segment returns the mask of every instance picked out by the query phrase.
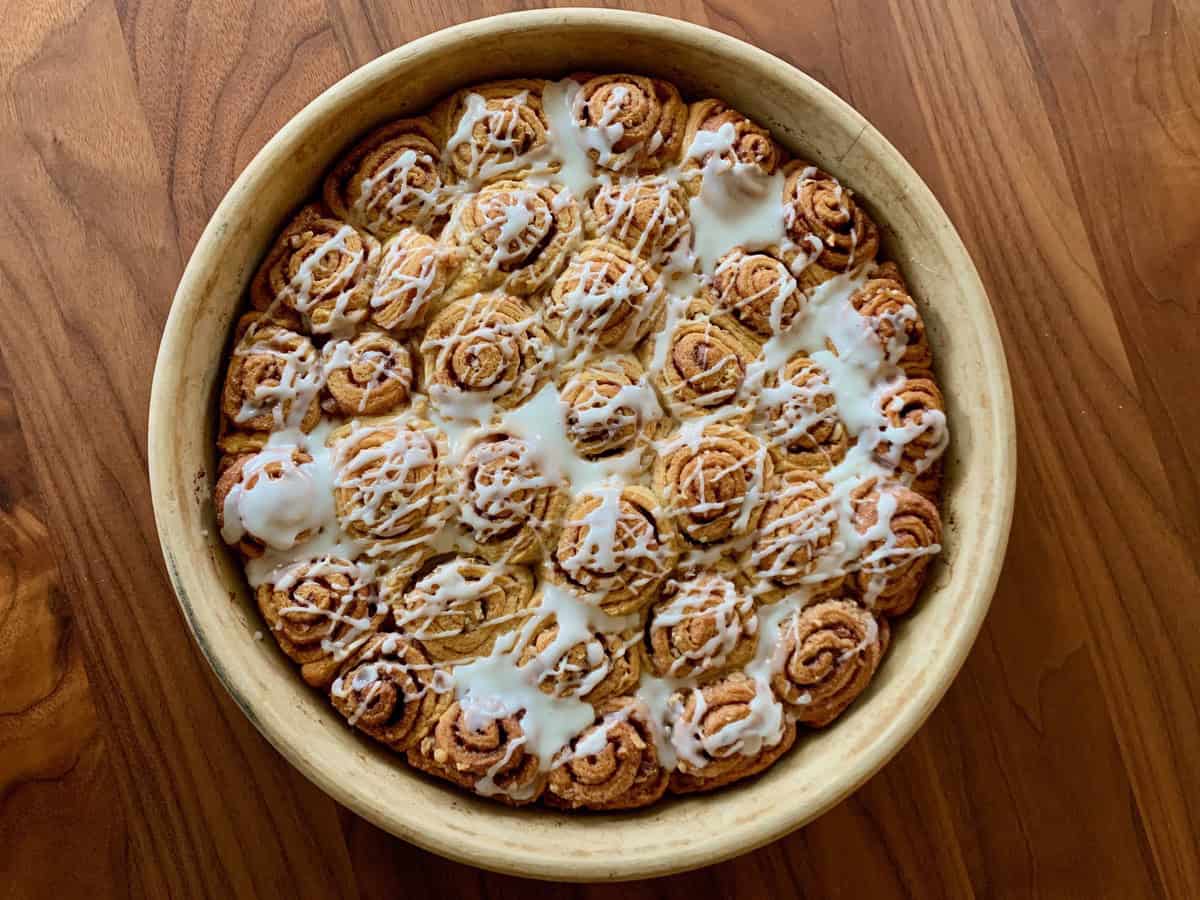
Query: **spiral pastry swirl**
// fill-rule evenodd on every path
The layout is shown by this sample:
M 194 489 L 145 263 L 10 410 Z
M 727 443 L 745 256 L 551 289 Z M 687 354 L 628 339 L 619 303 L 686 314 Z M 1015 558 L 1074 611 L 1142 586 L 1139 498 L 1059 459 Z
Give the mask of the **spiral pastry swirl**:
M 520 181 L 502 180 L 493 183 L 466 198 L 457 220 L 452 238 L 456 246 L 462 247 L 466 256 L 464 266 L 452 288 L 454 295 L 459 296 L 497 287 L 510 294 L 524 296 L 540 289 L 559 273 L 581 238 L 582 226 L 579 208 L 566 189 L 553 186 L 535 187 Z
M 379 272 L 370 301 L 372 322 L 383 328 L 396 331 L 407 331 L 424 325 L 428 315 L 444 294 L 461 261 L 459 251 L 442 245 L 430 237 L 412 229 L 404 228 L 383 245 Z
M 596 706 L 596 721 L 566 748 L 550 774 L 544 801 L 559 808 L 605 810 L 640 808 L 652 804 L 662 796 L 667 787 L 668 773 L 660 764 L 645 703 L 624 696 L 607 701 Z
M 879 246 L 878 230 L 874 222 L 836 178 L 803 161 L 793 161 L 785 167 L 784 203 L 786 236 L 799 249 L 790 261 L 794 271 L 803 266 L 798 277 L 802 287 L 811 288 L 838 274 L 855 271 L 874 260 Z
M 669 786 L 673 793 L 687 793 L 710 790 L 760 773 L 790 748 L 795 738 L 795 725 L 784 717 L 782 708 L 763 686 L 743 673 L 734 672 L 721 679 L 675 696 L 676 714 L 672 729 L 672 743 L 679 754 L 678 768 L 671 774 Z
M 480 552 L 489 559 L 518 563 L 532 561 L 542 557 L 561 523 L 568 499 L 559 485 L 544 473 L 531 444 L 522 438 L 499 432 L 483 435 L 465 454 L 461 463 L 458 498 L 462 524 L 472 533 Z
M 595 705 L 611 697 L 629 692 L 637 685 L 640 674 L 640 662 L 635 651 L 639 633 L 633 629 L 620 632 L 591 631 L 585 638 L 567 645 L 552 614 L 537 629 L 522 649 L 517 664 L 536 674 L 539 689 L 548 694 L 559 697 L 574 697 Z
M 566 408 L 565 431 L 576 452 L 590 460 L 624 453 L 655 438 L 661 432 L 664 422 L 657 396 L 645 378 L 645 372 L 634 358 L 626 356 L 611 356 L 564 375 L 559 382 L 559 398 Z
M 840 416 L 828 374 L 820 365 L 799 354 L 788 361 L 780 380 L 772 376 L 760 399 L 761 414 L 773 457 L 779 468 L 805 470 L 815 473 L 823 473 L 842 461 L 850 444 L 849 434 Z
M 730 313 L 753 334 L 764 340 L 787 330 L 803 308 L 806 299 L 785 263 L 766 253 L 748 253 L 740 249 L 735 249 L 720 259 L 715 267 L 708 293 L 716 311 Z
M 838 538 L 839 518 L 828 484 L 802 469 L 784 473 L 781 487 L 766 505 L 759 523 L 759 530 L 748 557 L 749 569 L 766 587 L 763 600 L 770 602 L 797 588 L 806 587 L 816 596 L 835 593 L 842 587 L 845 577 L 840 568 L 833 566 L 832 554 Z
M 573 117 L 588 137 L 589 155 L 598 166 L 614 171 L 657 171 L 677 161 L 680 155 L 687 118 L 687 108 L 675 87 L 667 82 L 638 75 L 622 74 L 575 76 L 582 83 L 573 100 Z
M 546 149 L 548 124 L 541 102 L 546 81 L 539 79 L 515 79 L 488 83 L 460 90 L 441 103 L 433 115 L 447 137 L 446 156 L 451 178 L 456 181 L 485 180 L 514 175 L 528 167 L 531 156 Z
M 649 668 L 659 677 L 686 678 L 710 677 L 745 665 L 753 657 L 757 643 L 758 623 L 753 600 L 747 592 L 744 578 L 722 567 L 691 572 L 679 579 L 667 579 L 661 599 L 651 607 L 644 642 Z
M 621 244 L 611 240 L 599 240 L 585 243 L 554 283 L 545 304 L 546 324 L 551 333 L 573 353 L 580 351 L 590 354 L 600 351 L 629 349 L 647 335 L 662 310 L 663 292 L 654 271 Z
M 463 707 L 462 701 L 456 701 L 439 717 L 432 734 L 424 737 L 407 755 L 408 762 L 415 767 L 510 805 L 521 805 L 536 801 L 544 789 L 546 777 L 541 771 L 539 759 L 528 751 L 520 714 L 493 718 Z
M 715 423 L 704 426 L 698 436 L 681 431 L 667 440 L 655 463 L 654 487 L 665 503 L 682 537 L 701 546 L 713 545 L 754 532 L 756 528 L 773 474 L 773 463 L 766 449 L 758 439 L 740 426 Z
M 783 152 L 768 131 L 722 101 L 709 98 L 690 105 L 683 144 L 686 157 L 684 167 L 685 176 L 704 167 L 715 154 L 731 166 L 752 166 L 760 175 L 769 176 L 774 174 L 783 161 Z M 708 149 L 698 152 L 696 137 L 702 133 L 721 134 L 723 129 L 730 133 L 730 146 L 722 151 Z
M 377 605 L 357 565 L 345 559 L 325 557 L 292 566 L 269 583 L 260 584 L 256 592 L 257 605 L 272 634 L 285 654 L 300 666 L 302 678 L 311 686 L 326 688 L 334 678 L 344 658 L 371 637 L 382 624 L 385 614 Z
M 442 414 L 452 418 L 479 418 L 478 403 L 491 404 L 506 409 L 515 407 L 532 394 L 545 380 L 553 357 L 551 340 L 532 309 L 519 299 L 501 294 L 483 294 L 455 301 L 438 314 L 428 328 L 421 346 L 424 374 L 431 399 Z
M 745 381 L 748 368 L 761 352 L 760 346 L 749 333 L 727 317 L 715 316 L 711 304 L 699 300 L 689 303 L 686 317 L 676 325 L 669 338 L 667 358 L 662 368 L 653 379 L 674 413 L 682 419 L 704 414 L 712 408 L 735 401 Z
M 551 579 L 580 591 L 606 614 L 614 616 L 626 615 L 644 609 L 653 599 L 658 587 L 673 567 L 677 556 L 675 531 L 668 518 L 663 514 L 657 497 L 643 486 L 630 485 L 622 489 L 600 489 L 580 495 L 566 513 L 564 526 L 555 549 L 549 573 Z
M 933 358 L 923 320 L 895 263 L 886 262 L 879 265 L 863 285 L 851 295 L 850 303 L 870 324 L 884 351 L 885 359 L 898 366 L 911 378 L 931 377 Z
M 382 239 L 393 235 L 410 226 L 427 227 L 441 214 L 445 203 L 442 193 L 438 139 L 433 123 L 427 118 L 419 117 L 390 122 L 368 134 L 331 170 L 324 183 L 323 196 L 325 203 L 337 218 L 346 220 Z
M 321 411 L 316 399 L 325 379 L 319 353 L 307 337 L 260 318 L 251 323 L 231 356 L 221 396 L 222 413 L 231 427 L 242 431 L 269 432 L 296 426 L 307 433 L 319 420 Z
M 310 480 L 303 469 L 313 461 L 311 455 L 297 448 L 282 447 L 237 456 L 223 470 L 216 485 L 213 498 L 219 530 L 227 543 L 234 544 L 246 558 L 259 558 L 268 545 L 285 551 L 314 536 L 314 527 L 301 504 L 291 504 L 277 501 L 268 505 L 266 521 L 260 523 L 254 516 L 248 522 L 241 509 L 241 498 L 265 488 L 269 491 L 274 484 L 277 499 L 286 492 L 303 496 L 304 482 Z
M 336 514 L 343 530 L 356 539 L 375 542 L 379 549 L 394 557 L 394 567 L 411 571 L 428 557 L 431 538 L 441 529 L 448 515 L 447 490 L 447 448 L 444 436 L 427 422 L 415 419 L 386 421 L 368 426 L 346 425 L 333 433 L 334 494 Z
M 390 608 L 396 625 L 404 634 L 419 641 L 431 659 L 439 663 L 459 663 L 489 654 L 500 636 L 521 627 L 533 606 L 533 577 L 524 567 L 490 563 L 478 558 L 463 556 L 428 564 L 411 579 L 398 569 L 391 572 L 381 582 L 381 597 Z
M 851 492 L 852 518 L 855 530 L 866 540 L 850 582 L 868 608 L 880 615 L 899 616 L 910 610 L 915 602 L 934 554 L 940 550 L 942 523 L 936 506 L 926 498 L 901 484 L 870 479 Z M 881 501 L 884 494 L 891 495 L 886 506 Z M 879 520 L 881 508 L 887 521 Z
M 416 745 L 430 730 L 451 701 L 448 679 L 441 678 L 417 642 L 396 634 L 375 634 L 353 653 L 343 664 L 329 691 L 332 704 L 353 727 L 397 752 L 402 752 Z
M 251 283 L 251 302 L 257 310 L 268 310 L 280 303 L 304 317 L 314 333 L 327 333 L 362 321 L 367 315 L 380 257 L 380 245 L 373 236 L 329 215 L 319 206 L 311 205 L 302 209 L 277 238 Z
M 383 414 L 408 403 L 413 382 L 412 357 L 408 348 L 386 333 L 377 331 L 361 331 L 353 340 L 333 342 L 325 345 L 326 372 L 326 389 L 338 413 L 344 416 Z
M 660 176 L 602 187 L 593 197 L 589 214 L 589 228 L 596 236 L 609 238 L 623 245 L 636 256 L 654 264 L 690 240 L 692 231 L 686 193 L 681 187 Z
M 890 630 L 886 619 L 879 619 L 850 600 L 828 599 L 804 608 L 782 625 L 778 656 L 783 662 L 771 681 L 775 694 L 799 722 L 815 727 L 823 727 L 835 720 L 867 687 L 877 669 L 889 642 Z
M 881 406 L 887 421 L 884 436 L 876 446 L 876 458 L 883 464 L 891 467 L 899 479 L 910 484 L 917 492 L 929 497 L 936 496 L 940 480 L 940 461 L 949 440 L 942 394 L 934 381 L 922 378 L 903 380 L 883 396 Z

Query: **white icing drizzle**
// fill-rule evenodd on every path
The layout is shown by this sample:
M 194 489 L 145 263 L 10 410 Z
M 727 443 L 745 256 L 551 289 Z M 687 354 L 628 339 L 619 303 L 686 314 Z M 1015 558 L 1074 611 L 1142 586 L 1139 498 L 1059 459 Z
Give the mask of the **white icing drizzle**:
M 763 751 L 783 737 L 789 715 L 772 694 L 771 679 L 782 667 L 779 630 L 809 602 L 816 585 L 859 568 L 873 574 L 865 601 L 871 604 L 888 569 L 941 548 L 900 548 L 889 525 L 897 502 L 886 490 L 878 495 L 875 524 L 863 534 L 854 528 L 851 492 L 871 478 L 910 480 L 939 458 L 949 440 L 944 413 L 927 409 L 918 424 L 890 427 L 883 398 L 900 384 L 908 310 L 894 316 L 895 339 L 885 348 L 849 301 L 871 268 L 832 278 L 811 291 L 788 322 L 783 302 L 796 291 L 795 277 L 822 249 L 819 239 L 800 249 L 786 238 L 793 211 L 783 203 L 783 176 L 733 161 L 733 125 L 698 134 L 685 157 L 701 161 L 698 190 L 681 206 L 683 173 L 678 165 L 650 178 L 615 174 L 645 147 L 618 151 L 620 87 L 595 125 L 579 126 L 579 83 L 569 79 L 547 84 L 541 97 L 547 141 L 521 155 L 514 130 L 523 92 L 495 110 L 471 93 L 444 153 L 471 146 L 467 179 L 427 192 L 410 181 L 419 155 L 407 149 L 361 185 L 355 211 L 369 222 L 418 206 L 417 228 L 450 214 L 441 237 L 454 233 L 464 208 L 487 182 L 519 172 L 529 188 L 488 212 L 485 228 L 499 228 L 490 272 L 518 264 L 545 238 L 558 211 L 605 192 L 611 214 L 596 228 L 651 261 L 658 274 L 653 297 L 640 296 L 633 266 L 614 284 L 596 291 L 584 277 L 566 299 L 570 327 L 560 348 L 530 336 L 545 313 L 536 302 L 530 320 L 492 325 L 475 321 L 488 295 L 473 296 L 452 334 L 424 344 L 440 364 L 477 339 L 495 348 L 517 375 L 476 391 L 420 381 L 410 410 L 378 422 L 352 422 L 335 442 L 330 435 L 344 423 L 327 416 L 307 434 L 299 427 L 332 370 L 350 362 L 347 289 L 312 296 L 312 271 L 330 253 L 348 257 L 346 279 L 369 260 L 345 244 L 354 229 L 345 226 L 306 259 L 285 290 L 288 304 L 305 316 L 317 303 L 335 299 L 323 350 L 283 329 L 267 330 L 268 315 L 250 328 L 233 353 L 267 353 L 277 362 L 278 379 L 257 386 L 235 418 L 242 424 L 270 410 L 276 427 L 224 501 L 222 538 L 233 544 L 250 535 L 264 545 L 263 554 L 245 563 L 249 583 L 285 590 L 300 578 L 341 571 L 357 589 L 371 587 L 406 555 L 470 554 L 504 522 L 526 520 L 537 530 L 573 525 L 585 538 L 557 565 L 602 590 L 591 596 L 538 577 L 536 605 L 489 623 L 508 625 L 485 656 L 434 664 L 430 690 L 455 693 L 468 729 L 516 716 L 523 732 L 500 763 L 476 782 L 475 791 L 526 800 L 537 786 L 503 787 L 495 777 L 518 749 L 537 758 L 543 773 L 575 756 L 599 753 L 610 729 L 629 716 L 632 706 L 600 719 L 583 699 L 609 672 L 597 634 L 642 633 L 642 616 L 609 617 L 599 608 L 604 586 L 645 586 L 667 559 L 668 547 L 649 547 L 620 520 L 622 486 L 648 483 L 651 457 L 681 447 L 698 448 L 709 425 L 738 421 L 760 440 L 758 449 L 726 469 L 692 478 L 748 473 L 746 490 L 734 501 L 707 496 L 708 485 L 691 483 L 697 504 L 656 514 L 711 514 L 730 519 L 735 539 L 684 554 L 677 570 L 704 568 L 737 555 L 761 572 L 747 594 L 726 580 L 716 604 L 701 606 L 708 594 L 672 577 L 653 628 L 671 628 L 703 614 L 716 625 L 710 641 L 676 661 L 666 678 L 643 672 L 635 694 L 663 766 Z M 579 454 L 570 437 L 667 420 L 650 378 L 665 366 L 675 328 L 734 248 L 801 253 L 789 272 L 783 261 L 769 316 L 772 333 L 723 408 L 677 423 L 672 436 L 591 460 Z M 844 458 L 824 475 L 829 496 L 761 528 L 762 540 L 745 532 L 753 510 L 803 487 L 791 482 L 771 491 L 763 478 L 770 451 L 839 418 L 851 441 Z M 568 410 L 549 374 L 587 365 L 612 365 L 594 337 L 626 300 L 656 319 L 641 355 L 647 370 L 636 382 Z M 448 637 L 432 623 L 480 601 L 509 561 L 501 558 L 479 578 L 463 576 L 466 555 L 450 558 L 420 576 L 421 604 L 407 609 L 381 599 L 402 629 L 417 639 Z M 756 688 L 746 716 L 707 736 L 699 728 L 706 702 L 690 665 L 720 667 L 743 637 L 758 634 L 755 655 L 742 669 Z M 503 478 L 474 486 L 469 502 L 460 484 L 430 494 L 433 466 L 455 467 L 472 448 L 481 456 L 516 453 Z M 536 522 L 530 494 L 549 487 L 599 500 L 573 522 Z M 375 309 L 407 294 L 426 297 L 437 274 L 432 254 L 416 275 L 394 275 L 374 292 Z M 399 662 L 381 659 L 356 668 L 353 683 L 333 682 L 334 696 L 362 693 L 361 717 L 377 681 Z M 323 613 L 348 626 L 348 636 L 326 648 L 342 660 L 371 634 L 370 620 L 347 617 L 343 606 Z M 799 386 L 781 378 L 788 361 L 799 354 L 813 360 L 826 377 Z M 919 439 L 927 450 L 911 475 L 894 474 L 906 446 Z M 799 586 L 760 606 L 768 579 L 800 575 Z M 557 631 L 548 645 L 521 664 L 521 654 L 551 619 Z M 633 203 L 648 194 L 655 203 L 635 237 Z M 372 429 L 397 429 L 378 447 L 354 451 Z M 584 645 L 588 670 L 566 669 L 567 650 Z M 333 498 L 337 490 L 353 492 L 356 503 L 339 518 Z M 549 185 L 556 189 L 548 212 L 528 199 Z M 496 403 L 513 390 L 529 398 L 512 410 Z M 433 516 L 411 535 L 402 526 L 408 516 Z M 390 195 L 386 209 L 372 206 L 384 183 Z M 663 250 L 650 254 L 649 241 L 673 234 Z M 485 439 L 498 435 L 512 439 L 490 452 Z M 481 122 L 489 138 L 483 149 L 473 142 Z M 568 675 L 572 690 L 546 690 Z M 532 366 L 518 360 L 522 346 L 532 350 Z M 381 358 L 376 378 L 391 378 Z

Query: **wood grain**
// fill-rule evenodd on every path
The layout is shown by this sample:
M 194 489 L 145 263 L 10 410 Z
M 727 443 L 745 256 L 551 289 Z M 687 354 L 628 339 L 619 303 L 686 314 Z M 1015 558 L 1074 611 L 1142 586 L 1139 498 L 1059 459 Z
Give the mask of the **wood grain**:
M 186 256 L 228 185 L 267 138 L 325 86 L 392 46 L 452 23 L 517 7 L 506 2 L 220 1 L 197 4 L 141 0 L 56 0 L 8 17 L 0 49 L 0 174 L 5 187 L 0 225 L 0 573 L 0 880 L 6 896 L 198 896 L 729 897 L 1200 897 L 1200 603 L 1200 383 L 1194 365 L 1200 336 L 1200 10 L 1185 2 L 816 0 L 784 16 L 766 0 L 618 4 L 690 19 L 753 42 L 810 72 L 865 113 L 917 167 L 958 225 L 988 286 L 1007 346 L 1020 424 L 1021 481 L 1005 575 L 976 650 L 927 727 L 873 781 L 819 821 L 770 847 L 703 871 L 631 886 L 555 886 L 492 875 L 450 863 L 397 841 L 336 805 L 292 771 L 257 735 L 215 682 L 187 634 L 161 567 L 144 471 L 146 407 L 157 339 Z

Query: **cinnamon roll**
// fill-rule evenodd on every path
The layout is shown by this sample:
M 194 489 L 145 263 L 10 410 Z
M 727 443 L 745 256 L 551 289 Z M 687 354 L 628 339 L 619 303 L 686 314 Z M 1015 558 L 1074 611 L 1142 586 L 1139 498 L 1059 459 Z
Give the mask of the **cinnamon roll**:
M 819 365 L 802 354 L 790 359 L 780 377 L 771 375 L 759 401 L 761 414 L 773 458 L 781 469 L 798 469 L 822 474 L 842 461 L 850 444 L 849 433 L 841 418 L 827 372 Z
M 788 330 L 807 300 L 785 263 L 764 252 L 747 253 L 738 247 L 718 261 L 707 291 L 715 311 L 729 313 L 754 335 L 764 340 Z
M 588 355 L 601 351 L 629 349 L 647 335 L 662 310 L 663 292 L 654 271 L 621 244 L 611 240 L 596 240 L 584 244 L 552 286 L 545 303 L 546 324 L 551 333 L 573 354 L 581 352 Z
M 880 615 L 897 616 L 906 613 L 915 602 L 934 554 L 939 551 L 942 532 L 941 520 L 936 506 L 923 496 L 900 484 L 871 479 L 854 490 L 851 495 L 854 528 L 864 541 L 851 582 L 867 607 Z M 885 494 L 889 496 L 886 503 L 882 502 Z
M 929 497 L 936 496 L 940 478 L 940 461 L 949 440 L 941 391 L 931 379 L 906 379 L 883 396 L 880 403 L 888 424 L 875 451 L 877 460 L 893 469 L 898 478 L 910 484 L 917 492 Z
M 344 416 L 377 415 L 388 412 L 408 403 L 413 383 L 412 357 L 408 348 L 386 333 L 377 331 L 362 331 L 352 341 L 336 341 L 325 345 L 326 389 L 337 412 Z
M 441 677 L 417 642 L 396 634 L 375 634 L 353 652 L 343 664 L 329 691 L 332 704 L 351 726 L 399 753 L 406 751 L 428 733 L 451 700 L 449 680 Z
M 832 722 L 865 690 L 876 671 L 889 642 L 890 630 L 886 619 L 876 617 L 850 600 L 828 599 L 809 606 L 791 616 L 780 629 L 778 657 L 781 665 L 772 680 L 773 691 L 797 721 L 815 727 L 822 727 Z
M 911 378 L 931 377 L 933 359 L 922 318 L 895 263 L 885 262 L 878 266 L 865 283 L 850 296 L 850 303 L 870 324 L 884 351 L 885 358 L 891 363 L 900 367 Z
M 532 445 L 522 438 L 501 432 L 490 432 L 478 439 L 463 456 L 457 493 L 462 524 L 473 537 L 481 554 L 490 559 L 518 563 L 539 560 L 553 543 L 567 504 L 566 495 L 557 483 L 545 473 Z
M 614 633 L 589 629 L 585 635 L 563 634 L 553 613 L 542 622 L 522 649 L 517 664 L 536 678 L 539 689 L 548 694 L 559 697 L 574 697 L 594 705 L 617 695 L 627 693 L 637 685 L 640 673 L 640 665 L 636 650 L 640 632 L 630 629 Z
M 773 463 L 766 449 L 758 439 L 740 426 L 716 423 L 707 425 L 698 433 L 682 431 L 667 439 L 660 451 L 654 467 L 654 489 L 662 498 L 682 537 L 702 548 L 754 533 L 773 478 Z
M 383 328 L 396 331 L 405 331 L 423 326 L 430 312 L 440 300 L 460 263 L 461 253 L 415 230 L 404 228 L 383 245 L 379 272 L 370 301 L 372 322 Z
M 519 299 L 498 293 L 478 295 L 454 302 L 439 313 L 427 330 L 421 348 L 425 376 L 431 400 L 444 416 L 482 421 L 489 417 L 491 404 L 503 409 L 513 408 L 535 392 L 548 376 L 548 369 L 553 357 L 551 340 L 532 309 Z
M 259 558 L 268 546 L 281 550 L 288 550 L 314 536 L 320 524 L 314 520 L 313 513 L 319 502 L 311 469 L 312 456 L 296 447 L 278 447 L 236 457 L 224 470 L 218 480 L 214 493 L 218 527 L 225 542 L 234 545 L 248 558 Z
M 710 790 L 760 773 L 790 748 L 795 738 L 795 725 L 784 716 L 782 707 L 764 686 L 739 671 L 718 680 L 675 696 L 671 740 L 679 757 L 677 769 L 670 775 L 669 788 L 674 793 L 687 793 Z
M 548 124 L 542 103 L 543 90 L 547 82 L 541 79 L 514 79 L 478 85 L 455 92 L 435 109 L 434 118 L 446 140 L 446 159 L 451 179 L 455 181 L 479 180 L 486 181 L 499 177 L 512 177 L 529 168 L 533 158 L 546 152 Z
M 565 523 L 551 561 L 548 577 L 580 592 L 609 616 L 625 615 L 641 610 L 652 602 L 660 584 L 674 566 L 677 554 L 675 530 L 652 492 L 638 485 L 628 485 L 624 489 L 602 488 L 580 495 L 565 515 Z
M 294 565 L 256 589 L 257 604 L 270 632 L 286 655 L 300 665 L 302 678 L 311 686 L 325 688 L 334 678 L 343 661 L 377 631 L 385 618 L 386 609 L 377 604 L 361 566 L 345 559 L 325 557 Z
M 490 654 L 498 638 L 521 628 L 534 605 L 533 576 L 524 567 L 490 563 L 478 558 L 459 556 L 428 563 L 412 577 L 394 569 L 384 578 L 380 586 L 381 598 L 390 608 L 397 627 L 405 634 L 419 641 L 431 659 L 439 663 L 460 663 Z
M 539 187 L 518 181 L 502 180 L 488 185 L 465 199 L 456 219 L 450 240 L 465 253 L 464 265 L 452 288 L 455 297 L 493 288 L 502 288 L 506 293 L 522 296 L 535 292 L 551 282 L 562 269 L 582 236 L 581 214 L 575 201 L 565 188 L 550 185 Z
M 545 801 L 549 805 L 570 809 L 612 810 L 645 807 L 657 801 L 666 790 L 669 772 L 660 764 L 648 711 L 643 702 L 625 696 L 597 705 L 595 723 L 573 740 L 558 759 L 550 774 Z
M 664 425 L 664 416 L 656 394 L 646 379 L 644 371 L 636 359 L 626 356 L 612 356 L 591 363 L 581 369 L 569 372 L 560 378 L 559 397 L 566 408 L 565 427 L 567 437 L 578 454 L 590 460 L 624 453 L 647 444 L 659 435 Z
M 251 283 L 251 300 L 256 309 L 265 310 L 279 304 L 300 314 L 315 333 L 330 333 L 362 321 L 367 315 L 380 257 L 380 245 L 374 237 L 341 220 L 332 217 L 317 205 L 310 205 L 301 210 L 278 237 Z
M 627 74 L 608 74 L 592 76 L 574 76 L 582 83 L 573 100 L 573 117 L 587 137 L 588 152 L 594 163 L 611 171 L 658 171 L 674 163 L 679 159 L 687 117 L 687 109 L 675 87 L 662 80 Z
M 794 248 L 786 255 L 803 288 L 812 288 L 840 273 L 853 272 L 874 261 L 879 245 L 878 229 L 871 218 L 855 199 L 851 191 L 843 187 L 836 178 L 808 163 L 797 160 L 785 166 L 784 204 L 786 236 Z
M 747 166 L 764 176 L 773 175 L 782 164 L 784 153 L 767 130 L 721 100 L 709 98 L 690 104 L 683 142 L 684 158 L 683 172 L 690 189 L 699 190 L 697 177 L 712 157 L 718 157 L 730 167 Z
M 693 571 L 667 580 L 660 600 L 651 607 L 645 632 L 644 647 L 650 669 L 659 677 L 682 678 L 711 677 L 743 666 L 753 658 L 758 638 L 758 621 L 753 600 L 748 591 L 745 579 L 726 565 Z
M 222 413 L 232 427 L 241 431 L 270 432 L 290 427 L 310 432 L 320 418 L 318 395 L 325 380 L 319 353 L 307 337 L 272 323 L 259 321 L 250 326 L 233 351 L 227 370 L 221 398 Z
M 331 437 L 333 444 L 334 494 L 337 519 L 345 533 L 356 539 L 373 543 L 375 550 L 392 557 L 394 567 L 412 571 L 429 556 L 431 539 L 441 530 L 449 514 L 447 498 L 448 452 L 444 436 L 426 421 L 397 419 L 368 425 L 352 424 L 338 429 Z
M 414 767 L 510 805 L 522 805 L 536 801 L 545 787 L 546 777 L 536 756 L 529 752 L 520 713 L 493 718 L 458 701 L 452 704 L 439 718 L 433 731 L 407 752 L 407 759 Z
M 619 182 L 599 189 L 592 200 L 588 215 L 589 232 L 595 236 L 611 239 L 623 245 L 638 257 L 655 265 L 673 252 L 689 246 L 692 234 L 686 193 L 678 185 L 662 177 L 651 177 L 623 183 Z
M 801 470 L 784 473 L 781 486 L 764 508 L 756 538 L 747 558 L 750 571 L 763 588 L 763 600 L 770 602 L 790 592 L 803 589 L 815 597 L 838 592 L 846 578 L 833 553 L 839 545 L 839 514 L 829 485 L 811 473 Z
M 760 354 L 761 348 L 751 335 L 728 317 L 715 316 L 711 304 L 697 299 L 688 305 L 686 317 L 676 324 L 669 338 L 667 357 L 662 369 L 654 375 L 655 382 L 674 414 L 682 419 L 701 415 L 719 406 L 733 406 L 738 399 L 750 365 Z
M 364 138 L 331 170 L 324 183 L 323 196 L 325 203 L 337 218 L 346 220 L 382 239 L 397 233 L 408 226 L 427 227 L 442 214 L 445 203 L 442 190 L 439 142 L 433 123 L 424 116 L 395 121 L 379 127 Z

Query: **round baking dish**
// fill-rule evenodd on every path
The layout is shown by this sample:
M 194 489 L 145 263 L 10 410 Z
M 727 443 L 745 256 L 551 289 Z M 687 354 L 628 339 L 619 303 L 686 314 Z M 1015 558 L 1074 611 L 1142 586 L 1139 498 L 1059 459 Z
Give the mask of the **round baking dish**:
M 944 693 L 970 648 L 990 602 L 1008 538 L 1015 480 L 1015 434 L 1010 389 L 1002 347 L 986 294 L 957 233 L 930 191 L 899 153 L 853 109 L 806 75 L 747 43 L 701 27 L 650 15 L 593 9 L 513 13 L 455 26 L 398 48 L 341 80 L 304 108 L 263 148 L 230 189 L 199 240 L 178 289 L 161 344 L 153 384 L 149 428 L 150 479 L 164 557 L 186 619 L 217 675 L 257 728 L 301 771 L 342 804 L 405 840 L 460 861 L 510 873 L 561 880 L 597 880 L 660 875 L 714 862 L 762 845 L 815 818 L 875 773 L 914 733 Z M 944 499 L 945 545 L 916 613 L 899 623 L 891 650 L 869 690 L 833 728 L 801 737 L 795 749 L 761 777 L 715 794 L 677 798 L 637 812 L 585 816 L 503 807 L 426 778 L 354 733 L 320 696 L 306 688 L 273 643 L 253 640 L 262 626 L 239 566 L 220 540 L 211 501 L 216 398 L 222 354 L 248 281 L 280 223 L 317 185 L 328 165 L 358 136 L 380 122 L 409 113 L 466 84 L 519 74 L 554 76 L 577 70 L 644 72 L 674 81 L 689 96 L 719 96 L 765 125 L 791 150 L 827 169 L 857 191 L 881 227 L 886 255 L 901 263 L 925 317 L 952 428 Z

